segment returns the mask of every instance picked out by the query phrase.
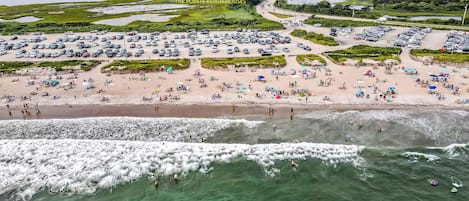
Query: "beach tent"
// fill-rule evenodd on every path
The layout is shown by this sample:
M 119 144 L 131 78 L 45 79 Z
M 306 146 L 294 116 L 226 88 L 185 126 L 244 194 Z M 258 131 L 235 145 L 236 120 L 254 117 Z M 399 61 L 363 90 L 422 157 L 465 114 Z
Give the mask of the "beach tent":
M 265 79 L 265 76 L 261 75 L 259 75 L 257 76 L 258 80 L 262 80 Z
M 418 74 L 418 72 L 416 68 L 410 67 L 406 67 L 404 70 L 406 74 Z
M 427 88 L 430 88 L 428 89 L 432 91 L 437 89 L 437 86 L 431 85 Z
M 171 66 L 166 69 L 168 73 L 170 73 L 174 70 L 173 69 Z

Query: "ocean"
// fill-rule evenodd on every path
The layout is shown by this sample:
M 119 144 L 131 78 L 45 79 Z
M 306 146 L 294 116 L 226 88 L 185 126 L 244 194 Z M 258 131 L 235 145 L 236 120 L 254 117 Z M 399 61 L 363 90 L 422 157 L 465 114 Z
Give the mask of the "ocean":
M 336 112 L 322 111 L 295 115 L 293 119 L 270 119 L 263 116 L 224 117 L 216 118 L 160 118 L 106 117 L 67 119 L 18 120 L 0 121 L 0 200 L 69 201 L 196 201 L 240 201 L 263 200 L 267 201 L 330 200 L 469 200 L 469 194 L 465 185 L 469 185 L 469 112 L 462 110 L 426 110 L 381 110 Z M 434 186 L 429 183 L 431 179 L 439 183 Z M 377 132 L 377 127 L 382 128 L 382 133 Z

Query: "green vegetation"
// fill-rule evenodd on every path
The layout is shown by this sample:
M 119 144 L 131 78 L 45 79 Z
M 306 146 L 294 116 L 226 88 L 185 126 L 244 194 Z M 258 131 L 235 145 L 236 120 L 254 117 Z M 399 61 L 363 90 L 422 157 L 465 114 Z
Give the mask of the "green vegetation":
M 378 7 L 386 9 L 397 11 L 416 12 L 414 11 L 432 12 L 453 11 L 457 10 L 462 11 L 464 8 L 465 3 L 469 2 L 462 0 L 408 0 L 404 1 L 400 0 L 373 0 L 374 7 Z
M 339 44 L 333 37 L 327 36 L 313 32 L 308 32 L 304 30 L 296 29 L 290 34 L 293 36 L 305 39 L 317 44 L 331 46 L 338 46 Z
M 48 67 L 55 68 L 56 71 L 59 71 L 68 70 L 63 67 L 75 67 L 79 66 L 81 70 L 85 71 L 89 71 L 100 63 L 100 61 L 92 60 L 70 60 L 66 61 L 62 61 L 46 62 L 42 62 L 37 65 L 39 67 Z
M 314 15 L 305 20 L 306 25 L 307 24 L 313 25 L 316 24 L 321 24 L 322 27 L 349 27 L 347 26 L 353 27 L 372 26 L 378 25 L 378 23 L 376 22 L 357 21 L 347 20 L 342 20 L 330 19 L 315 17 Z
M 327 52 L 324 53 L 336 62 L 343 62 L 349 59 L 353 59 L 361 61 L 364 59 L 369 59 L 377 61 L 383 61 L 387 59 L 393 59 L 398 61 L 400 60 L 398 55 L 400 54 L 401 50 L 400 48 L 392 47 L 378 47 L 362 45 L 358 45 L 343 50 L 339 50 Z
M 292 15 L 282 14 L 281 13 L 269 12 L 271 14 L 279 18 L 288 18 L 292 17 Z
M 302 65 L 310 65 L 310 62 L 315 61 L 315 60 L 320 62 L 325 65 L 326 63 L 325 59 L 315 54 L 305 54 L 301 55 L 297 55 L 296 59 L 299 64 Z
M 156 71 L 161 71 L 166 70 L 166 68 L 172 67 L 173 70 L 181 70 L 185 69 L 189 67 L 190 63 L 189 59 L 164 59 L 160 60 L 116 60 L 101 69 L 102 72 L 108 72 L 131 73 L 138 73 L 141 71 L 149 72 Z
M 0 72 L 3 73 L 12 73 L 13 71 L 20 70 L 26 68 L 34 68 L 38 67 L 41 68 L 48 67 L 53 68 L 57 71 L 61 71 L 68 70 L 74 71 L 77 69 L 71 68 L 63 68 L 66 67 L 80 67 L 80 70 L 87 71 L 91 70 L 93 68 L 100 63 L 100 61 L 92 60 L 86 60 L 88 61 L 82 60 L 83 61 L 77 60 L 71 60 L 67 61 L 63 61 L 45 62 L 0 62 Z
M 34 64 L 35 63 L 29 62 L 0 62 L 0 72 L 3 73 L 11 73 L 11 72 L 25 68 L 32 68 Z
M 409 52 L 413 55 L 419 57 L 427 56 L 431 57 L 435 61 L 446 63 L 465 63 L 469 62 L 469 54 L 467 53 L 459 53 L 457 52 L 453 53 L 445 51 L 439 50 L 419 49 L 413 49 Z
M 261 66 L 264 68 L 274 67 L 277 65 L 281 66 L 281 67 L 286 65 L 286 61 L 284 56 L 272 56 L 268 57 L 253 57 L 231 58 L 202 58 L 201 65 L 205 68 L 226 68 L 230 65 L 234 65 L 235 67 L 254 66 Z
M 0 22 L 0 34 L 18 34 L 30 32 L 61 33 L 66 31 L 83 32 L 94 30 L 105 30 L 115 32 L 137 31 L 142 32 L 165 31 L 185 31 L 189 29 L 234 30 L 238 28 L 251 29 L 271 30 L 284 28 L 282 24 L 262 18 L 263 17 L 255 12 L 254 2 L 248 1 L 251 4 L 235 5 L 193 5 L 193 7 L 164 13 L 168 15 L 179 15 L 167 22 L 157 22 L 137 21 L 124 26 L 114 26 L 94 24 L 92 22 L 100 20 L 131 16 L 131 15 L 147 13 L 158 13 L 158 11 L 152 12 L 139 12 L 116 14 L 104 14 L 87 11 L 92 8 L 110 6 L 118 3 L 133 2 L 133 0 L 109 0 L 101 2 L 73 3 L 77 5 L 68 6 L 64 6 L 60 4 L 48 4 L 16 6 L 10 7 L 4 6 L 0 6 L 0 18 L 5 19 L 13 19 L 24 16 L 32 16 L 43 18 L 41 21 L 29 23 L 5 22 Z M 158 1 L 142 2 L 138 4 L 151 4 L 155 2 L 172 2 L 169 0 L 156 0 Z M 59 11 L 64 13 L 53 13 Z
M 357 10 L 353 11 L 350 6 L 352 4 L 336 4 L 332 5 L 329 1 L 321 1 L 315 4 L 308 4 L 298 5 L 288 4 L 286 0 L 276 0 L 275 6 L 286 9 L 293 10 L 299 12 L 311 13 L 331 15 L 344 16 L 352 16 L 352 13 L 354 13 L 354 17 L 365 18 L 369 18 L 376 19 L 380 17 L 380 14 L 372 12 L 371 7 L 367 6 L 361 10 Z
M 377 19 L 383 15 L 387 15 L 399 17 L 398 19 L 392 19 L 395 20 L 409 22 L 415 22 L 433 24 L 456 25 L 461 25 L 461 21 L 452 19 L 446 20 L 434 20 L 412 21 L 401 17 L 420 16 L 461 16 L 463 12 L 465 3 L 468 3 L 468 0 L 412 0 L 408 1 L 396 0 L 371 0 L 359 1 L 349 0 L 333 5 L 326 1 L 322 1 L 316 4 L 296 5 L 287 4 L 287 0 L 277 0 L 276 6 L 286 9 L 293 10 L 299 12 L 330 15 L 351 17 L 353 12 L 354 17 L 360 18 Z M 360 10 L 353 10 L 351 6 L 352 4 L 366 6 Z M 469 20 L 464 23 L 469 25 Z M 469 13 L 465 16 L 469 18 Z

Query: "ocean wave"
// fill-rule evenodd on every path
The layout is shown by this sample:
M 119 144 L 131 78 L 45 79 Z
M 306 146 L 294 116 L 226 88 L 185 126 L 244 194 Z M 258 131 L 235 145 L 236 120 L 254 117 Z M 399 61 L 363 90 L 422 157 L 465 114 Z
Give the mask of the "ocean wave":
M 199 142 L 205 137 L 210 137 L 218 131 L 232 127 L 252 129 L 263 121 L 257 121 L 222 119 L 186 118 L 146 118 L 124 117 L 98 117 L 94 118 L 62 119 L 30 120 L 16 120 L 0 121 L 0 139 L 84 139 L 107 140 L 122 140 L 137 139 L 140 141 L 172 141 Z
M 465 144 L 452 144 L 445 147 L 428 147 L 428 149 L 436 149 L 444 151 L 452 157 L 456 157 L 461 155 L 465 155 L 469 154 L 469 143 Z
M 441 160 L 441 158 L 437 156 L 432 154 L 428 154 L 416 152 L 404 152 L 406 153 L 402 153 L 401 156 L 414 160 L 417 160 L 422 158 L 426 160 L 428 162 L 436 162 L 440 160 Z
M 316 158 L 331 164 L 343 163 L 362 164 L 364 159 L 359 156 L 363 147 L 355 145 L 344 145 L 301 143 L 263 144 L 254 145 L 240 144 L 215 144 L 168 142 L 117 141 L 107 140 L 40 140 L 0 140 L 0 195 L 8 194 L 19 199 L 31 199 L 33 195 L 44 189 L 48 189 L 52 192 L 66 192 L 93 193 L 99 188 L 107 188 L 126 182 L 130 182 L 149 174 L 170 175 L 177 173 L 187 173 L 191 171 L 199 171 L 203 173 L 210 171 L 210 165 L 215 162 L 227 163 L 237 159 L 253 160 L 266 169 L 270 170 L 267 174 L 276 173 L 275 161 L 283 160 Z
M 357 122 L 361 122 L 375 125 L 379 124 L 386 128 L 386 126 L 392 126 L 397 123 L 397 128 L 400 128 L 403 132 L 408 131 L 415 131 L 423 134 L 437 143 L 441 143 L 463 141 L 468 140 L 469 126 L 469 112 L 464 110 L 442 110 L 436 109 L 434 110 L 379 110 L 357 111 L 335 112 L 324 111 L 305 114 L 301 116 L 301 118 L 326 121 L 341 123 L 345 125 L 349 124 L 352 121 Z

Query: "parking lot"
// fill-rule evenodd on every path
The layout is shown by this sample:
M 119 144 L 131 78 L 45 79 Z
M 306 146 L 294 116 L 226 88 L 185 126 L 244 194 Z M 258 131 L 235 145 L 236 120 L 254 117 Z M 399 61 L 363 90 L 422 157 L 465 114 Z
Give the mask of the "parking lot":
M 255 31 L 235 32 L 212 32 L 206 31 L 179 33 L 164 32 L 144 33 L 131 32 L 125 33 L 110 33 L 95 31 L 88 33 L 74 33 L 68 32 L 64 34 L 35 34 L 16 36 L 6 36 L 0 37 L 0 59 L 5 60 L 58 60 L 81 59 L 133 59 L 184 58 L 213 57 L 247 57 L 289 54 L 293 52 L 296 54 L 307 53 L 311 51 L 311 47 L 299 44 L 294 38 L 274 32 L 259 32 Z

